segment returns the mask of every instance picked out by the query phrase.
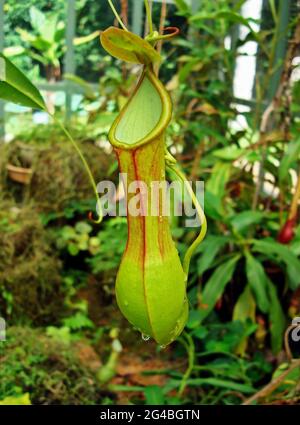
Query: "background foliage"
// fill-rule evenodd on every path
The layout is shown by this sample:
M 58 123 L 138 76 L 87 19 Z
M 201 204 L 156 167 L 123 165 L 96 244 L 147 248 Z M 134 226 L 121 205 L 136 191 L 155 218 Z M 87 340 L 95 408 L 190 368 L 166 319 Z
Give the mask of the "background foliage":
M 8 322 L 7 342 L 0 342 L 0 400 L 4 403 L 108 404 L 115 403 L 160 404 L 240 404 L 288 367 L 289 356 L 298 357 L 299 347 L 294 345 L 286 354 L 283 343 L 285 331 L 300 308 L 300 229 L 297 222 L 299 159 L 299 81 L 296 77 L 300 42 L 298 10 L 293 9 L 285 33 L 280 32 L 280 2 L 265 0 L 260 30 L 256 30 L 252 19 L 241 16 L 241 8 L 245 1 L 202 1 L 200 10 L 194 14 L 184 0 L 176 0 L 176 6 L 168 6 L 165 26 L 176 25 L 183 31 L 173 44 L 164 46 L 160 76 L 173 96 L 174 114 L 166 142 L 191 179 L 205 181 L 205 209 L 209 222 L 209 233 L 192 260 L 189 284 L 190 316 L 186 330 L 176 343 L 164 350 L 141 338 L 118 313 L 114 296 L 114 281 L 126 240 L 126 220 L 120 217 L 106 220 L 98 227 L 87 220 L 87 214 L 94 205 L 92 195 L 78 159 L 59 128 L 53 124 L 34 126 L 31 111 L 9 117 L 8 127 L 13 136 L 11 142 L 0 145 L 0 313 Z M 107 177 L 118 182 L 116 161 L 106 141 L 109 127 L 133 86 L 137 71 L 107 57 L 96 38 L 76 47 L 78 83 L 85 91 L 68 126 L 83 149 L 97 181 Z M 13 61 L 29 76 L 39 81 L 47 80 L 47 69 L 38 56 L 45 48 L 38 33 L 32 22 L 32 7 L 38 8 L 47 18 L 55 16 L 58 22 L 65 20 L 65 1 L 30 1 L 23 3 L 7 0 L 5 7 L 6 48 L 20 48 L 11 52 Z M 242 109 L 234 97 L 234 80 L 236 60 L 247 43 L 253 41 L 258 45 L 257 75 L 253 90 L 253 103 Z M 112 15 L 106 3 L 81 0 L 77 2 L 77 37 L 89 35 L 112 24 Z M 298 367 L 258 402 L 281 403 L 300 403 Z M 180 219 L 173 217 L 172 230 L 181 255 L 196 234 L 195 229 L 186 229 Z M 14 181 L 7 164 L 32 171 L 27 185 Z M 62 36 L 54 57 L 62 71 L 54 75 L 57 80 L 62 79 L 64 44 Z M 156 4 L 153 9 L 156 22 L 161 19 L 161 5 Z M 17 27 L 37 38 L 26 42 Z M 278 57 L 278 44 L 286 42 L 283 56 Z M 96 94 L 86 83 L 99 81 Z M 247 29 L 247 36 L 241 37 L 240 26 Z M 63 107 L 58 102 L 57 113 L 63 115 Z

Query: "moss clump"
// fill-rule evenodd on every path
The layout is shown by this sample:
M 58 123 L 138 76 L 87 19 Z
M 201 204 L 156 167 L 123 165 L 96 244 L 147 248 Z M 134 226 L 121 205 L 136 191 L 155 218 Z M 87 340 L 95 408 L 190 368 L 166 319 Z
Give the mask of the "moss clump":
M 13 196 L 15 200 L 27 203 L 33 200 L 38 210 L 44 212 L 59 212 L 69 205 L 71 201 L 77 201 L 89 199 L 93 199 L 94 195 L 89 179 L 78 155 L 74 148 L 57 127 L 51 126 L 46 128 L 40 127 L 22 139 L 18 138 L 0 148 L 0 189 L 5 198 Z M 96 182 L 104 179 L 107 175 L 111 162 L 111 157 L 95 144 L 95 140 L 87 139 L 81 134 L 72 129 L 72 133 L 76 139 L 90 167 Z M 11 180 L 7 171 L 7 164 L 32 169 L 32 177 L 29 185 L 22 185 Z
M 40 330 L 36 329 L 14 327 L 8 329 L 6 342 L 0 342 L 0 400 L 20 394 L 29 393 L 31 404 L 59 404 L 64 405 L 101 404 L 102 395 L 98 384 L 95 379 L 95 372 L 87 367 L 80 358 L 73 343 L 61 341 L 56 338 L 47 335 Z
M 0 202 L 0 313 L 8 319 L 9 323 L 31 322 L 36 325 L 57 323 L 64 312 L 64 292 L 61 275 L 61 264 L 49 242 L 47 235 L 40 221 L 38 213 L 29 205 L 22 208 L 17 208 L 14 203 L 6 201 Z

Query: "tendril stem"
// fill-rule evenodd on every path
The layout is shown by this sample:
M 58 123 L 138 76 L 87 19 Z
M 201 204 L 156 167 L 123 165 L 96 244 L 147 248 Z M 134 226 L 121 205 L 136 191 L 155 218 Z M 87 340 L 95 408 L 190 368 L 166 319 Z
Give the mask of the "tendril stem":
M 166 162 L 167 168 L 175 173 L 178 178 L 182 181 L 186 188 L 191 198 L 200 220 L 201 225 L 201 229 L 198 236 L 194 241 L 189 247 L 184 257 L 183 264 L 183 270 L 188 278 L 189 269 L 191 258 L 194 253 L 196 249 L 203 240 L 206 234 L 207 230 L 207 222 L 206 217 L 202 208 L 192 188 L 183 171 L 180 170 L 176 165 L 176 160 L 166 149 Z
M 149 27 L 149 34 L 152 34 L 153 32 L 153 27 L 152 14 L 150 6 L 148 0 L 144 0 L 146 12 L 148 25 Z
M 97 207 L 98 219 L 92 219 L 93 222 L 98 224 L 102 222 L 103 216 L 101 205 L 101 203 L 97 189 L 97 186 L 95 181 L 91 170 L 85 158 L 82 153 L 80 148 L 69 132 L 66 128 L 55 116 L 48 112 L 48 113 L 52 118 L 55 123 L 59 126 L 65 135 L 72 144 L 79 156 L 81 160 L 89 178 L 91 184 L 97 201 Z
M 123 29 L 123 30 L 128 31 L 127 27 L 126 27 L 117 11 L 115 8 L 113 3 L 112 0 L 108 0 L 108 2 L 116 18 L 120 25 Z

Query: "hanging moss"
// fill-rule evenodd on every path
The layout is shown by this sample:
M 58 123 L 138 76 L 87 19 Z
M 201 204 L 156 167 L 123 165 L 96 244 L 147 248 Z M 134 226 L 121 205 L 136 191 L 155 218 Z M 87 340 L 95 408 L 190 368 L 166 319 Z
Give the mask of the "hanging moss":
M 61 274 L 61 264 L 48 241 L 47 234 L 43 228 L 38 215 L 34 208 L 29 205 L 21 209 L 16 207 L 14 203 L 6 201 L 0 201 L 0 234 L 0 314 L 8 319 L 9 323 L 31 322 L 35 325 L 51 323 L 57 323 L 64 312 L 64 292 Z

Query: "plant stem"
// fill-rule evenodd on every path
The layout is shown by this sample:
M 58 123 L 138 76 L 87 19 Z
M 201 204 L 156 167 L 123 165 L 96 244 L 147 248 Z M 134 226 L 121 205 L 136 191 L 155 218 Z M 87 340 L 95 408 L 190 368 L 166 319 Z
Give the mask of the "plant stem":
M 108 0 L 108 2 L 116 18 L 120 25 L 123 29 L 123 30 L 128 31 L 127 27 L 126 27 L 118 13 L 115 8 L 112 2 L 112 0 Z
M 72 144 L 79 156 L 81 160 L 88 175 L 89 179 L 94 191 L 97 202 L 97 206 L 98 206 L 97 212 L 99 216 L 97 220 L 93 220 L 94 222 L 98 224 L 102 221 L 103 217 L 102 209 L 101 207 L 101 203 L 97 189 L 97 185 L 96 184 L 91 170 L 87 162 L 82 153 L 80 148 L 69 132 L 61 122 L 53 115 L 48 112 L 48 113 L 52 118 L 55 123 L 59 126 L 68 139 Z
M 253 401 L 257 401 L 261 398 L 265 398 L 266 397 L 276 390 L 289 373 L 298 367 L 300 367 L 300 360 L 295 360 L 291 363 L 290 367 L 279 376 L 273 380 L 267 385 L 247 400 L 242 404 L 245 405 L 251 405 Z
M 164 27 L 167 14 L 167 7 L 166 0 L 163 0 L 161 8 L 161 14 L 159 28 L 159 34 L 163 35 Z M 157 46 L 157 50 L 159 54 L 161 54 L 163 41 L 162 39 L 158 41 Z M 161 63 L 157 63 L 154 68 L 155 68 L 155 72 L 158 77 L 159 72 L 160 64 Z
M 150 6 L 148 0 L 144 0 L 146 10 L 147 20 L 149 28 L 149 33 L 152 34 L 153 32 L 153 27 L 152 14 Z
M 187 342 L 182 338 L 179 339 L 179 340 L 186 350 L 188 355 L 188 367 L 181 381 L 180 386 L 178 392 L 178 396 L 181 397 L 186 387 L 187 383 L 188 380 L 192 372 L 194 367 L 195 357 L 195 348 L 193 340 L 191 336 L 187 333 L 183 334 L 185 335 Z
M 207 222 L 206 217 L 203 210 L 198 201 L 196 196 L 193 191 L 193 190 L 184 173 L 175 166 L 174 161 L 176 161 L 168 151 L 166 158 L 167 163 L 167 167 L 177 175 L 179 179 L 183 182 L 188 192 L 197 211 L 201 224 L 201 229 L 199 234 L 193 243 L 189 247 L 185 255 L 183 262 L 183 270 L 188 278 L 189 269 L 191 258 L 195 250 L 198 246 L 203 240 L 206 234 L 207 230 Z M 171 162 L 170 158 L 173 158 Z
M 121 0 L 121 15 L 123 22 L 127 28 L 128 24 L 128 0 Z

